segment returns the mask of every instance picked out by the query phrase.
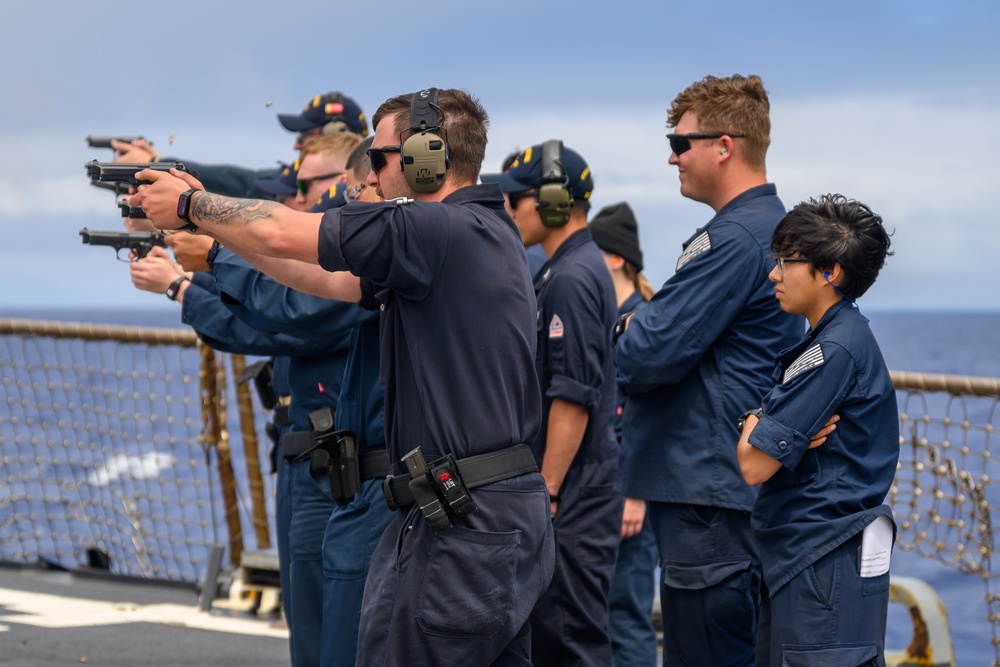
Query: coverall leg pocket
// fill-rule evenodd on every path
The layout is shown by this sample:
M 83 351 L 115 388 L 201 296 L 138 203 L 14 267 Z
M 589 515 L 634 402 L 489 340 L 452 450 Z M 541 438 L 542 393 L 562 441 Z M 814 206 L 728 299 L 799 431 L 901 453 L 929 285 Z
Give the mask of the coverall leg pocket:
M 424 632 L 442 636 L 491 638 L 504 627 L 510 612 L 512 602 L 517 594 L 515 573 L 520 536 L 520 531 L 498 532 L 477 531 L 456 526 L 434 535 L 415 613 L 416 620 Z M 469 567 L 469 563 L 490 562 L 490 568 Z

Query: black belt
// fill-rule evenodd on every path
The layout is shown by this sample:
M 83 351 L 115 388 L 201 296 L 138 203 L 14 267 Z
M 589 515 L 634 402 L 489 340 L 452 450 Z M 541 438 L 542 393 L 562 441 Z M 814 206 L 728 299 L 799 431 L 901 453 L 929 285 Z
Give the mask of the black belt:
M 360 475 L 362 480 L 381 478 L 385 477 L 391 471 L 387 452 L 384 447 L 372 447 L 360 451 L 358 456 Z M 304 460 L 308 460 L 308 454 L 313 448 L 313 442 L 309 432 L 300 431 L 285 434 L 281 441 L 281 454 L 283 459 L 289 463 L 300 457 Z
M 533 472 L 537 472 L 538 468 L 533 455 L 528 445 L 520 444 L 510 447 L 462 459 L 456 462 L 460 474 L 467 488 L 474 488 Z M 383 483 L 383 492 L 390 507 L 402 507 L 413 504 L 415 500 L 409 486 L 410 474 L 388 476 Z

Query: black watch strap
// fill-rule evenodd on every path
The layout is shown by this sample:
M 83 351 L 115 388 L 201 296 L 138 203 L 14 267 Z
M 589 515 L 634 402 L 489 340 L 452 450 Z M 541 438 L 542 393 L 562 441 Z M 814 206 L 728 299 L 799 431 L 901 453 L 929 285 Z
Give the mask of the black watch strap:
M 625 331 L 628 319 L 634 312 L 624 313 L 618 317 L 613 328 L 612 345 L 616 344 L 619 338 Z
M 187 224 L 179 228 L 179 230 L 190 231 L 195 231 L 199 228 L 190 220 L 191 204 L 191 198 L 194 193 L 200 191 L 196 188 L 191 188 L 180 195 L 178 202 L 176 215 Z
M 168 287 L 165 293 L 168 299 L 175 301 L 179 293 L 181 285 L 190 278 L 182 275 L 173 281 Z
M 762 408 L 755 408 L 745 412 L 738 418 L 737 425 L 738 431 L 742 432 L 746 422 L 747 418 L 752 415 L 758 419 L 762 416 L 763 412 Z

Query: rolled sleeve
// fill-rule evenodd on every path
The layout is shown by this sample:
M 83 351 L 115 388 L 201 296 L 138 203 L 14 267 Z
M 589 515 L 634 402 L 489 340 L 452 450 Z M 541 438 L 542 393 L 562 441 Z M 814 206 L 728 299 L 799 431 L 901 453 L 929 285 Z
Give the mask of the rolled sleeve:
M 339 209 L 330 209 L 324 215 L 319 229 L 318 250 L 319 265 L 326 270 L 332 272 L 349 270 L 349 266 L 343 254 L 341 246 L 341 237 L 342 223 Z
M 750 444 L 777 461 L 783 466 L 791 470 L 796 468 L 807 450 L 810 441 L 808 437 L 766 415 L 762 415 L 760 420 L 751 433 L 749 439 Z
M 570 377 L 563 375 L 554 375 L 551 379 L 551 383 L 546 392 L 547 397 L 563 400 L 567 402 L 579 405 L 589 410 L 596 405 L 600 396 L 599 390 Z

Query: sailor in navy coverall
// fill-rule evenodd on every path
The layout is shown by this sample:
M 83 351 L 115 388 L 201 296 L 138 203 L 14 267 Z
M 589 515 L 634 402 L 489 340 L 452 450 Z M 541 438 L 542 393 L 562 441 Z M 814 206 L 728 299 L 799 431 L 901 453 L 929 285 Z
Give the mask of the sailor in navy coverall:
M 487 117 L 479 102 L 461 90 L 443 90 L 435 104 L 433 90 L 388 99 L 376 114 L 368 185 L 386 198 L 385 203 L 353 204 L 318 215 L 297 212 L 266 202 L 229 199 L 205 192 L 189 192 L 189 223 L 257 258 L 269 274 L 319 293 L 377 308 L 381 316 L 381 373 L 385 388 L 385 428 L 390 461 L 401 485 L 391 478 L 386 486 L 400 508 L 375 551 L 365 590 L 357 660 L 358 665 L 530 665 L 529 613 L 552 579 L 554 554 L 548 493 L 527 446 L 538 433 L 542 400 L 533 366 L 536 341 L 536 304 L 523 245 L 496 186 L 474 186 L 485 150 Z M 401 458 L 418 446 L 429 463 L 448 454 L 454 456 L 477 510 L 451 520 L 451 527 L 435 533 L 418 505 L 405 497 L 406 484 L 429 478 L 408 476 Z M 131 198 L 159 228 L 179 228 L 188 222 L 178 217 L 178 203 L 191 182 L 184 175 L 165 174 Z M 402 170 L 401 145 L 409 137 L 428 151 L 451 151 L 441 181 L 433 191 L 418 190 L 419 182 Z M 430 107 L 441 126 L 425 130 L 411 128 L 411 109 L 423 99 L 422 117 Z
M 761 409 L 748 412 L 737 454 L 747 482 L 763 483 L 752 514 L 753 533 L 762 559 L 763 581 L 756 665 L 780 667 L 884 665 L 884 643 L 889 587 L 889 554 L 895 530 L 889 507 L 883 504 L 894 477 L 899 451 L 897 402 L 893 385 L 872 331 L 852 302 L 874 281 L 890 244 L 879 219 L 861 204 L 829 197 L 797 206 L 776 230 L 774 248 L 782 263 L 771 272 L 783 309 L 807 316 L 811 327 L 803 340 L 780 354 L 774 376 L 775 386 L 763 400 Z M 884 548 L 881 562 L 874 558 L 875 549 L 862 558 L 863 543 L 876 544 L 880 529 Z M 826 438 L 810 440 L 833 416 L 840 417 Z M 815 227 L 834 228 L 824 239 Z M 800 248 L 817 256 L 802 256 Z
M 556 140 L 521 151 L 506 173 L 482 175 L 483 182 L 497 182 L 510 200 L 514 218 L 525 245 L 540 244 L 550 258 L 534 278 L 538 303 L 536 368 L 542 389 L 542 428 L 531 446 L 551 495 L 557 566 L 550 586 L 531 614 L 533 665 L 611 665 L 611 645 L 608 633 L 608 596 L 620 539 L 623 498 L 614 491 L 618 451 L 613 429 L 616 389 L 610 335 L 617 313 L 617 300 L 609 271 L 586 223 L 593 183 L 587 162 L 576 152 Z M 550 217 L 534 195 L 545 185 L 562 189 L 570 202 Z M 546 178 L 545 171 L 555 166 L 561 173 L 557 183 Z M 544 165 L 547 148 L 553 164 Z
M 220 253 L 211 266 L 224 302 L 241 320 L 266 331 L 302 336 L 329 346 L 349 335 L 348 354 L 335 415 L 335 427 L 356 432 L 359 451 L 385 447 L 383 420 L 384 390 L 379 378 L 377 313 L 353 304 L 307 295 L 277 283 L 231 253 Z M 328 477 L 313 472 L 307 460 L 288 465 L 299 493 L 296 500 L 316 497 L 315 514 L 301 513 L 303 534 L 308 536 L 310 572 L 321 566 L 324 584 L 309 594 L 322 593 L 321 631 L 310 638 L 316 652 L 306 664 L 320 664 L 325 667 L 352 666 L 355 662 L 360 607 L 371 555 L 392 515 L 382 498 L 380 480 L 364 481 L 362 493 L 346 504 L 336 504 L 331 500 Z M 313 209 L 314 213 L 343 205 L 343 183 L 329 189 Z
M 270 353 L 288 356 L 288 375 L 291 398 L 289 409 L 290 427 L 282 434 L 309 431 L 308 413 L 326 407 L 336 411 L 347 361 L 349 336 L 352 328 L 367 317 L 355 304 L 342 304 L 304 295 L 294 304 L 312 300 L 339 312 L 326 315 L 327 328 L 319 336 L 314 323 L 285 334 L 271 324 L 281 314 L 300 315 L 304 309 L 288 308 L 287 300 L 266 298 L 258 302 L 268 306 L 260 311 L 250 310 L 245 292 L 262 291 L 272 297 L 277 289 L 268 291 L 267 286 L 281 288 L 223 247 L 214 257 L 210 264 L 221 299 L 216 295 L 213 304 L 192 300 L 190 288 L 185 294 L 183 320 L 197 329 L 211 327 L 218 331 L 219 311 L 251 331 L 265 332 L 280 342 L 295 338 L 295 334 L 312 334 L 312 338 L 299 338 L 300 353 L 292 347 L 270 349 Z M 322 547 L 326 524 L 336 505 L 331 501 L 327 480 L 311 474 L 309 461 L 288 463 L 281 459 L 279 446 L 279 486 L 276 504 L 279 542 L 279 563 L 287 572 L 283 600 L 290 631 L 290 645 L 293 665 L 320 665 L 322 638 L 328 635 L 328 609 L 339 604 L 337 597 L 324 590 L 323 555 Z M 266 353 L 266 348 L 243 349 L 244 353 Z M 244 331 L 244 327 L 230 326 L 230 332 Z M 287 540 L 287 561 L 281 556 Z M 227 304 L 236 316 L 229 313 L 223 304 Z M 220 341 L 216 338 L 208 344 L 218 345 Z M 314 307 L 310 314 L 319 318 Z
M 661 603 L 664 627 L 664 665 L 753 665 L 759 572 L 759 563 L 750 530 L 750 511 L 757 492 L 741 478 L 733 444 L 739 437 L 733 417 L 759 402 L 771 385 L 771 374 L 777 353 L 801 337 L 802 320 L 780 310 L 767 277 L 773 263 L 767 256 L 772 232 L 785 211 L 773 184 L 767 183 L 763 163 L 769 125 L 765 91 L 759 77 L 734 76 L 724 80 L 709 76 L 674 99 L 668 123 L 675 126 L 669 163 L 678 166 L 682 194 L 710 205 L 717 214 L 686 241 L 675 272 L 644 309 L 618 325 L 615 352 L 620 384 L 629 396 L 625 407 L 619 489 L 625 496 L 645 499 L 661 556 Z M 701 88 L 694 102 L 714 107 L 714 123 L 731 122 L 737 127 L 699 127 L 700 110 L 689 99 L 689 90 Z
M 384 389 L 379 378 L 378 333 L 378 313 L 350 304 L 304 295 L 263 277 L 254 278 L 229 266 L 227 261 L 215 263 L 220 288 L 228 295 L 229 306 L 242 317 L 251 318 L 244 310 L 259 313 L 250 321 L 271 331 L 307 334 L 318 342 L 344 336 L 343 327 L 352 323 L 345 371 L 335 418 L 335 428 L 353 430 L 357 434 L 359 451 L 385 447 L 383 420 Z M 309 470 L 309 461 L 287 465 L 308 475 L 310 481 L 300 480 L 307 489 L 315 489 L 324 498 L 328 519 L 321 521 L 317 516 L 310 521 L 310 535 L 315 537 L 322 530 L 323 611 L 322 652 L 320 663 L 325 666 L 354 665 L 359 617 L 365 580 L 373 551 L 392 515 L 381 495 L 381 480 L 364 481 L 362 493 L 349 503 L 338 505 L 330 500 L 328 479 Z

